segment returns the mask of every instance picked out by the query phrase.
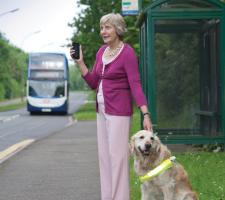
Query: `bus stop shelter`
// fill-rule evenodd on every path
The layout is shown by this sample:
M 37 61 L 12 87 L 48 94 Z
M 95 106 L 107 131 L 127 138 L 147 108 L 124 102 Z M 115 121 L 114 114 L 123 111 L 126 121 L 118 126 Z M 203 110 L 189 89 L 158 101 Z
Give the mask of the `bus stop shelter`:
M 165 143 L 204 144 L 225 143 L 225 4 L 218 0 L 156 0 L 151 4 L 145 4 L 139 1 L 140 7 L 140 14 L 138 22 L 140 30 L 140 68 L 143 88 L 147 97 L 155 131 Z

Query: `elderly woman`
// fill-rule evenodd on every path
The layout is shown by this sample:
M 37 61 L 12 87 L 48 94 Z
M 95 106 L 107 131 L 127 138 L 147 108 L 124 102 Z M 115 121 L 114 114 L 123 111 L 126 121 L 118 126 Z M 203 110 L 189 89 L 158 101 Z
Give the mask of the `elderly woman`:
M 100 20 L 100 34 L 105 44 L 97 51 L 95 63 L 91 72 L 89 71 L 84 62 L 81 47 L 80 50 L 80 58 L 74 61 L 78 64 L 82 76 L 89 86 L 96 91 L 97 129 L 98 149 L 101 189 L 101 196 L 102 200 L 129 200 L 129 159 L 128 142 L 132 112 L 132 100 L 133 98 L 143 114 L 143 127 L 148 130 L 152 129 L 152 126 L 148 110 L 146 98 L 141 87 L 139 75 L 137 58 L 134 51 L 131 46 L 123 42 L 123 37 L 126 31 L 126 26 L 123 17 L 119 14 L 109 13 L 111 14 L 104 15 Z M 74 51 L 71 47 L 71 56 L 73 55 Z

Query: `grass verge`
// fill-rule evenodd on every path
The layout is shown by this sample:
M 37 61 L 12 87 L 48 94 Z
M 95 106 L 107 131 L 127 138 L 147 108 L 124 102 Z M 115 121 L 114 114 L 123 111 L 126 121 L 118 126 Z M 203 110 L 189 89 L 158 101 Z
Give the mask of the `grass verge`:
M 96 114 L 95 103 L 93 102 L 89 102 L 87 103 L 80 108 L 73 116 L 73 118 L 77 119 L 79 121 L 87 121 L 96 120 Z
M 95 93 L 92 91 L 90 91 L 88 95 L 88 99 L 87 103 L 82 106 L 81 107 L 78 111 L 73 114 L 73 118 L 78 120 L 79 121 L 89 121 L 96 120 L 96 115 L 95 100 L 94 102 L 95 97 Z
M 9 105 L 4 106 L 0 106 L 0 112 L 2 112 L 6 111 L 19 109 L 25 107 L 26 103 L 27 102 L 21 102 L 21 103 Z
M 183 165 L 188 173 L 191 182 L 194 189 L 198 194 L 200 200 L 225 200 L 225 156 L 225 152 L 216 153 L 202 152 L 188 152 L 184 153 L 179 153 L 173 154 L 177 157 L 177 161 Z M 131 196 L 131 200 L 137 200 L 141 199 L 140 184 L 139 180 L 133 169 L 133 157 L 130 160 L 130 182 Z M 76 112 L 74 116 L 79 120 L 96 120 L 95 103 L 91 102 L 93 103 L 88 103 L 83 106 L 78 112 Z M 140 128 L 140 116 L 139 112 L 136 107 L 133 117 L 131 129 L 131 134 L 136 133 Z

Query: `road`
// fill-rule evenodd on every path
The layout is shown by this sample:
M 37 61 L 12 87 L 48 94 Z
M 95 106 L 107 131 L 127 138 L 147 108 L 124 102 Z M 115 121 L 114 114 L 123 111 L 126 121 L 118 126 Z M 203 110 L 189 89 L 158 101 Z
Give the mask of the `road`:
M 26 108 L 19 109 L 17 110 L 5 112 L 0 112 L 0 152 L 15 144 L 25 140 L 32 139 L 36 140 L 47 136 L 53 133 L 61 130 L 68 126 L 72 123 L 72 118 L 71 114 L 75 112 L 80 106 L 84 104 L 84 103 L 87 98 L 87 93 L 81 92 L 75 92 L 71 93 L 70 92 L 69 115 L 30 115 L 26 110 Z
M 11 148 L 13 144 L 26 139 L 35 139 L 37 140 L 18 153 L 14 156 L 1 162 L 1 154 L 10 148 L 0 152 L 0 200 L 90 200 L 100 200 L 100 185 L 98 163 L 97 152 L 96 121 L 89 121 L 73 123 L 70 120 L 71 116 L 54 116 L 44 115 L 30 116 L 25 109 L 15 111 L 0 113 L 3 120 L 0 123 L 1 148 L 6 148 L 7 144 Z M 87 96 L 82 93 L 76 93 L 71 96 L 69 113 L 73 113 L 83 103 Z

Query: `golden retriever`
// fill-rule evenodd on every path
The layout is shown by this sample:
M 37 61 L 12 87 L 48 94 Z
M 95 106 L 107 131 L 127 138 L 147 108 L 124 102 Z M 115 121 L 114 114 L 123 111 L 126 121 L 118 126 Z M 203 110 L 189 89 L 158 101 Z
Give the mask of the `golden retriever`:
M 141 185 L 142 200 L 198 200 L 196 193 L 193 191 L 188 179 L 187 174 L 183 167 L 180 164 L 176 163 L 170 168 L 163 172 L 151 180 L 144 181 Z M 140 176 L 146 175 L 149 171 L 153 169 L 159 165 L 165 160 L 171 157 L 171 153 L 167 147 L 161 143 L 160 139 L 150 131 L 142 130 L 132 136 L 130 143 L 131 152 L 134 156 L 134 166 L 136 173 Z

